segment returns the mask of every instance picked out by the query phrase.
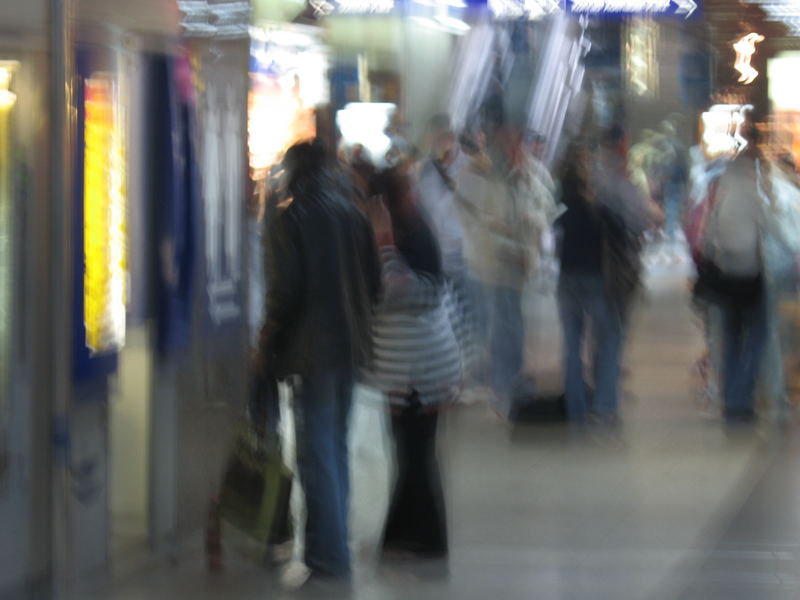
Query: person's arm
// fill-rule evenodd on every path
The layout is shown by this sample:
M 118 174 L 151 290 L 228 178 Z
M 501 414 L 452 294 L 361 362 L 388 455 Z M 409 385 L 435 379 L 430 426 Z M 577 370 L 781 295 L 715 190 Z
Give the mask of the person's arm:
M 428 274 L 411 270 L 394 245 L 383 245 L 380 249 L 383 288 L 382 307 L 389 310 L 397 310 L 414 312 L 428 310 L 436 307 L 441 303 L 442 283 L 441 279 Z
M 286 331 L 290 328 L 301 305 L 303 285 L 303 259 L 302 246 L 298 237 L 295 224 L 291 221 L 291 217 L 285 213 L 276 214 L 268 233 L 266 257 L 265 257 L 268 287 L 266 299 L 265 322 L 261 330 L 258 347 L 261 366 L 265 366 L 280 350 Z
M 371 227 L 366 217 L 362 217 L 361 226 L 364 233 L 364 240 L 361 252 L 362 269 L 366 282 L 370 301 L 374 306 L 379 302 L 382 291 L 382 275 L 380 258 L 377 250 L 378 245 Z
M 664 213 L 657 204 L 642 193 L 640 189 L 621 173 L 615 175 L 609 173 L 602 183 L 596 178 L 598 192 L 597 197 L 599 202 L 604 205 L 621 219 L 627 229 L 637 235 L 643 233 L 654 226 L 658 226 L 664 222 Z
M 395 245 L 392 223 L 389 213 L 382 201 L 376 199 L 369 207 L 368 215 L 379 250 L 381 269 L 382 294 L 381 305 L 384 309 L 420 311 L 432 308 L 438 305 L 441 300 L 441 279 L 428 274 L 412 270 L 400 254 Z
M 771 201 L 764 207 L 766 220 L 766 226 L 771 234 L 777 236 L 786 247 L 796 254 L 800 254 L 800 188 L 782 174 L 772 172 Z

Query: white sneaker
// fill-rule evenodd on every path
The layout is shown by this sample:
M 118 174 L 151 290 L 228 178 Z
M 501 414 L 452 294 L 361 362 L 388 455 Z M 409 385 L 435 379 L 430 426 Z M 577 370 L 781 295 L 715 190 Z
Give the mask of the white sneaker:
M 288 591 L 294 591 L 299 589 L 307 582 L 311 575 L 311 570 L 303 563 L 299 561 L 294 561 L 288 565 L 281 575 L 281 584 L 284 589 Z
M 286 564 L 290 562 L 294 553 L 294 540 L 289 540 L 280 544 L 276 544 L 268 546 L 268 560 L 274 565 Z

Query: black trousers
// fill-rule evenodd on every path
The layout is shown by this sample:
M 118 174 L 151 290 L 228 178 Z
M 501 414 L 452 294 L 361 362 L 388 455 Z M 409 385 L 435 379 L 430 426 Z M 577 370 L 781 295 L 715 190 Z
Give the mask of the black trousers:
M 439 412 L 423 412 L 413 397 L 409 406 L 401 412 L 392 414 L 391 420 L 396 462 L 396 479 L 384 532 L 383 551 L 407 552 L 430 558 L 444 558 L 448 551 L 446 516 L 444 498 L 436 448 Z

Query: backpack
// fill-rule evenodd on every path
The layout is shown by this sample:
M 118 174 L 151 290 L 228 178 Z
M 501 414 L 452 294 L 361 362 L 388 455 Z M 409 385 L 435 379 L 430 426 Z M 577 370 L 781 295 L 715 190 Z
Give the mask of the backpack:
M 699 230 L 693 250 L 698 276 L 694 289 L 694 296 L 698 299 L 724 306 L 747 306 L 760 299 L 764 289 L 762 235 L 762 222 L 758 162 L 756 161 L 756 172 L 751 179 L 743 178 L 741 164 L 733 161 L 718 180 L 708 201 L 704 217 L 697 217 Z M 752 207 L 748 202 L 758 203 Z

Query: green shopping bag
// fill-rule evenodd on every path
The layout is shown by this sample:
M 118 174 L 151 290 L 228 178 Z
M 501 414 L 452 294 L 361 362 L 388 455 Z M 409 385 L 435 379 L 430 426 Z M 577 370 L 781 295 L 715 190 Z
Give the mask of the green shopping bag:
M 280 445 L 277 440 L 267 444 L 260 440 L 249 426 L 238 435 L 226 469 L 220 494 L 218 509 L 220 518 L 255 540 L 265 543 L 280 543 L 292 538 L 292 530 L 290 514 L 290 502 L 293 474 L 284 462 Z

